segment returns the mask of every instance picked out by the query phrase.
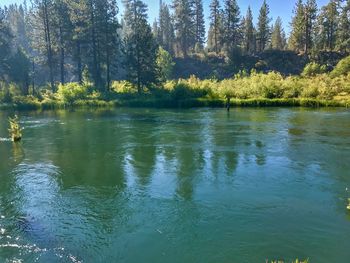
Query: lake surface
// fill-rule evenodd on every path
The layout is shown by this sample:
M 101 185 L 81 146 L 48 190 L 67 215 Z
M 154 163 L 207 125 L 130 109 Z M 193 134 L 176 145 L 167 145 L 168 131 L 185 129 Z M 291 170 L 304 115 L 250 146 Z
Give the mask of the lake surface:
M 332 262 L 345 263 L 350 262 L 350 213 L 346 210 L 347 200 L 350 196 L 350 111 L 339 109 L 335 110 L 275 109 L 234 109 L 228 114 L 225 110 L 215 109 L 181 110 L 123 109 L 107 111 L 65 111 L 34 113 L 21 113 L 21 124 L 25 128 L 23 141 L 18 145 L 6 140 L 8 111 L 0 113 L 0 262 L 218 262 L 263 262 L 267 259 L 282 259 L 309 258 L 312 263 Z

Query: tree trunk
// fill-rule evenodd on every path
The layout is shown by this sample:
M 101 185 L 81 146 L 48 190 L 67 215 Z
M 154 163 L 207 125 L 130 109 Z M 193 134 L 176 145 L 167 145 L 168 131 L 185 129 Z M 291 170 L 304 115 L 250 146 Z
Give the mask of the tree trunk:
M 53 74 L 53 70 L 52 51 L 51 37 L 50 30 L 49 19 L 47 2 L 46 0 L 42 3 L 44 3 L 44 26 L 46 35 L 45 40 L 46 38 L 47 54 L 48 62 L 50 79 L 50 83 L 52 91 L 55 92 L 54 78 Z
M 63 36 L 62 27 L 59 28 L 60 40 L 60 74 L 61 84 L 64 84 L 65 82 L 65 73 L 64 69 L 65 59 L 65 53 L 63 40 Z
M 81 52 L 81 46 L 80 41 L 77 41 L 77 47 L 76 45 L 77 51 L 76 57 L 77 61 L 77 71 L 78 81 L 81 85 L 82 83 L 82 69 Z
M 93 0 L 90 0 L 90 9 L 91 29 L 91 40 L 93 48 L 93 73 L 95 85 L 98 87 L 96 88 L 100 88 L 100 74 L 98 65 L 97 52 L 96 32 L 95 27 L 95 20 L 94 7 L 92 1 Z

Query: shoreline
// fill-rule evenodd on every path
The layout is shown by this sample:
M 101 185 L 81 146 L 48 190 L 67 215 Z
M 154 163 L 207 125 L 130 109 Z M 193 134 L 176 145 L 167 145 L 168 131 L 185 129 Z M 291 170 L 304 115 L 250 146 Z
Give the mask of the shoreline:
M 81 108 L 116 108 L 120 107 L 127 108 L 165 108 L 174 109 L 178 108 L 182 109 L 193 108 L 225 108 L 226 100 L 222 99 L 210 99 L 204 98 L 180 100 L 160 99 L 153 99 L 142 99 L 120 100 L 107 101 L 103 100 L 79 100 L 70 105 L 57 101 L 33 103 L 26 103 L 16 104 L 14 103 L 0 104 L 0 110 L 50 110 L 62 109 Z M 257 108 L 272 107 L 295 107 L 318 108 L 350 108 L 350 101 L 326 100 L 299 98 L 287 99 L 275 99 L 257 98 L 255 99 L 231 99 L 230 104 L 230 108 L 240 108 L 253 107 Z

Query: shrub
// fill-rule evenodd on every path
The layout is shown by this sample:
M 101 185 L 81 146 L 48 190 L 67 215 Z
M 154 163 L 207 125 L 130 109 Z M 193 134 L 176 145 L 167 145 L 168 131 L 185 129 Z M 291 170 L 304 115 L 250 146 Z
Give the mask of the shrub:
M 23 109 L 36 109 L 40 108 L 40 104 L 39 99 L 31 95 L 29 96 L 16 96 L 12 98 L 12 101 L 18 108 Z
M 12 101 L 12 97 L 9 90 L 9 85 L 5 82 L 0 82 L 0 102 L 7 103 L 11 102 Z
M 311 62 L 306 65 L 301 75 L 305 77 L 315 76 L 316 75 L 325 73 L 327 71 L 327 67 L 325 65 L 321 65 L 317 63 L 313 62 Z
M 350 56 L 349 56 L 345 58 L 339 61 L 339 62 L 331 73 L 331 75 L 334 79 L 334 77 L 338 77 L 342 75 L 346 75 L 350 73 Z
M 168 86 L 167 88 L 171 88 L 171 98 L 175 100 L 179 100 L 204 97 L 209 94 L 210 87 L 208 82 L 202 81 L 195 77 L 196 76 L 192 76 L 187 80 L 183 80 L 181 79 L 177 82 L 172 82 L 173 86 L 172 87 Z
M 68 83 L 64 85 L 60 84 L 58 88 L 57 94 L 59 99 L 63 101 L 65 103 L 69 105 L 71 105 L 77 100 L 86 98 L 88 94 L 88 87 L 84 85 L 80 85 L 79 83 L 71 82 L 73 83 Z
M 113 81 L 111 86 L 112 90 L 113 91 L 117 93 L 137 93 L 137 87 L 136 87 L 131 83 L 128 81 Z

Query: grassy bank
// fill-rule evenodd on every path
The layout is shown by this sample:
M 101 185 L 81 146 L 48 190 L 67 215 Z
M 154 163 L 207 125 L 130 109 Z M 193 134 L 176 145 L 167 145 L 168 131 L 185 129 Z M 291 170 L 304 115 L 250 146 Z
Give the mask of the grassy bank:
M 203 98 L 179 100 L 177 101 L 152 98 L 147 99 L 141 98 L 142 99 L 118 100 L 109 101 L 97 100 L 92 101 L 88 100 L 80 100 L 70 105 L 67 105 L 56 101 L 48 103 L 46 102 L 28 103 L 14 104 L 10 103 L 6 104 L 0 104 L 0 110 L 50 110 L 76 108 L 109 108 L 120 107 L 143 108 L 198 108 L 202 107 L 213 108 L 224 108 L 226 105 L 226 99 L 213 99 Z M 230 101 L 230 105 L 232 108 L 237 107 L 308 107 L 312 108 L 327 107 L 350 107 L 350 101 L 325 100 L 311 99 L 270 99 L 261 98 L 257 99 L 234 99 Z

